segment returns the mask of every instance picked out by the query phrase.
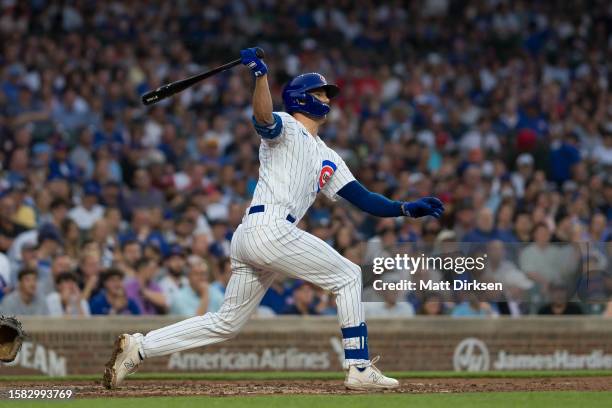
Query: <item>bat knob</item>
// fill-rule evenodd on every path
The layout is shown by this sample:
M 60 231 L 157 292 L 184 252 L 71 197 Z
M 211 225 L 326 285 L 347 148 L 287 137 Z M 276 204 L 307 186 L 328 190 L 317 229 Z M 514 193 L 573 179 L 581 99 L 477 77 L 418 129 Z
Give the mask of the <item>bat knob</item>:
M 261 59 L 265 58 L 265 54 L 262 48 L 256 47 L 255 50 L 255 55 L 258 56 L 256 57 Z

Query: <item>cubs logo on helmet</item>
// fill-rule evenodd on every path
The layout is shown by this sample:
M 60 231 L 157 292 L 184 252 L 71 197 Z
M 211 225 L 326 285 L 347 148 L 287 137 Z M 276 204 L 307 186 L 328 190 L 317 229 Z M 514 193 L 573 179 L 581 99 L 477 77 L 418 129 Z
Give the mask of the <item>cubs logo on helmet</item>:
M 319 174 L 318 183 L 318 191 L 320 191 L 332 177 L 337 167 L 334 163 L 328 160 L 324 160 L 322 164 L 322 168 Z

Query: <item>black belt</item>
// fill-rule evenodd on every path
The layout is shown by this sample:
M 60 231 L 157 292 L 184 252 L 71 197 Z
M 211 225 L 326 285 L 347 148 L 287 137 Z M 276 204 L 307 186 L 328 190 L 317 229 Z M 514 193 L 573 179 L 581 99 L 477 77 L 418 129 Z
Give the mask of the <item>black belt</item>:
M 248 213 L 249 215 L 257 213 L 260 213 L 265 211 L 265 205 L 256 205 L 250 207 Z M 286 220 L 290 222 L 290 223 L 294 223 L 296 220 L 296 218 L 290 214 L 286 215 Z

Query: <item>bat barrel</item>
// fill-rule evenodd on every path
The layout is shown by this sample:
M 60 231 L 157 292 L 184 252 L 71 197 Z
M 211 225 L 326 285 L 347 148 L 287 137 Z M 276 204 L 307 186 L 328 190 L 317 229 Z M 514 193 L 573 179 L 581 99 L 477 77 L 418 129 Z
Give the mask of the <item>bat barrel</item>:
M 162 86 L 152 91 L 150 91 L 142 95 L 141 100 L 143 104 L 147 106 L 156 103 L 185 89 L 200 81 L 218 73 L 231 68 L 241 63 L 241 59 L 236 59 L 206 72 L 198 74 L 194 76 L 168 84 Z M 256 57 L 264 59 L 265 53 L 261 48 L 257 47 L 255 50 Z

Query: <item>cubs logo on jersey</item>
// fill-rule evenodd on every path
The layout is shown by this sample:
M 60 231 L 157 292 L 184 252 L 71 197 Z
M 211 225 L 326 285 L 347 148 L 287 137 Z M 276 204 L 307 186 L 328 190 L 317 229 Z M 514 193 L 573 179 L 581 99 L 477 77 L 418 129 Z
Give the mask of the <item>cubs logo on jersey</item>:
M 330 180 L 334 173 L 337 168 L 336 164 L 328 160 L 324 160 L 322 163 L 322 167 L 319 174 L 318 183 L 318 192 L 326 185 L 326 183 Z

